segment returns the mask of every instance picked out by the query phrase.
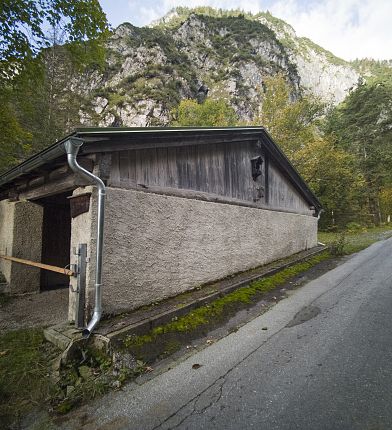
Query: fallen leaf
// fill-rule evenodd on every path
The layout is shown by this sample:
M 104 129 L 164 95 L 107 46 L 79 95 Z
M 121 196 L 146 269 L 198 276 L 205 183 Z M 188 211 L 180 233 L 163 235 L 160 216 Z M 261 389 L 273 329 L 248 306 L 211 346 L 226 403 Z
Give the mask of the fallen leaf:
M 213 339 L 209 339 L 205 342 L 209 345 L 215 342 L 215 340 Z
M 2 357 L 8 354 L 9 352 L 9 350 L 4 350 L 6 351 L 0 351 L 0 357 Z
M 201 365 L 197 363 L 196 363 L 192 365 L 192 369 L 198 369 L 203 365 Z
M 152 367 L 148 366 L 146 367 L 145 368 L 145 372 L 152 372 L 154 369 Z

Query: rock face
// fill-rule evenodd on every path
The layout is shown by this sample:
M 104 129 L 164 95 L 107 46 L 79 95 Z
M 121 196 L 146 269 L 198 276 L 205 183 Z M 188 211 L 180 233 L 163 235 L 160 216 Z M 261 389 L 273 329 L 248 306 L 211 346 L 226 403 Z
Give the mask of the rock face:
M 107 126 L 162 126 L 170 124 L 171 112 L 183 98 L 223 98 L 233 106 L 243 122 L 250 122 L 261 106 L 263 97 L 263 80 L 268 76 L 282 72 L 290 86 L 292 99 L 296 99 L 303 91 L 312 93 L 329 102 L 337 103 L 341 101 L 349 88 L 355 86 L 359 76 L 349 65 L 306 39 L 298 38 L 292 28 L 282 21 L 276 19 L 267 13 L 254 16 L 213 16 L 206 14 L 196 14 L 189 10 L 184 17 L 173 11 L 152 27 L 137 28 L 127 23 L 120 25 L 114 32 L 107 44 L 106 68 L 103 72 L 91 72 L 84 75 L 78 86 L 86 101 L 80 111 L 80 122 L 84 125 Z
M 283 21 L 276 18 L 267 12 L 258 15 L 257 20 L 265 25 L 273 31 L 282 44 L 286 47 L 286 51 L 291 61 L 296 64 L 298 73 L 300 77 L 301 86 L 306 93 L 310 93 L 319 97 L 324 101 L 336 104 L 340 103 L 346 96 L 349 90 L 357 85 L 360 76 L 349 63 L 335 56 L 330 52 L 325 50 L 308 39 L 298 37 L 292 27 Z

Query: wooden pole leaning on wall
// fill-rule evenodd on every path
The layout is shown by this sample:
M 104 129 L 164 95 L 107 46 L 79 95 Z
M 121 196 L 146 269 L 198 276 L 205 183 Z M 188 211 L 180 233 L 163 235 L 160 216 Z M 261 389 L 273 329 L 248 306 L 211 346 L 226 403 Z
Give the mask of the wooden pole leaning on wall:
M 69 269 L 45 264 L 36 262 L 33 261 L 10 256 L 0 255 L 0 258 L 10 261 L 38 268 L 62 274 L 69 276 L 74 276 L 76 275 L 74 271 Z

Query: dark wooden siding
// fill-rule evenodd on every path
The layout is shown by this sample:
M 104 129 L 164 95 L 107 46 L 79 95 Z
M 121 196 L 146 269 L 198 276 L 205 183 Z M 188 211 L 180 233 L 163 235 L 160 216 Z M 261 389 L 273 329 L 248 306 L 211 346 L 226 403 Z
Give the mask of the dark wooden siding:
M 140 185 L 150 187 L 156 186 L 200 191 L 243 200 L 264 202 L 264 181 L 265 175 L 261 175 L 255 182 L 252 177 L 251 159 L 262 154 L 256 142 L 238 142 L 226 144 L 196 145 L 191 146 L 121 151 L 113 153 L 111 174 L 109 180 L 109 184 L 123 183 L 132 186 Z
M 197 145 L 174 147 L 127 150 L 112 153 L 112 163 L 108 185 L 127 187 L 143 186 L 175 189 L 192 190 L 254 203 L 263 207 L 267 205 L 273 208 L 282 208 L 302 212 L 309 210 L 309 205 L 280 170 L 275 166 L 273 162 L 265 157 L 259 143 L 255 142 L 236 142 L 221 144 Z M 263 161 L 261 169 L 262 173 L 255 181 L 252 177 L 251 159 L 261 155 Z
M 269 165 L 268 179 L 269 183 L 268 190 L 268 203 L 273 207 L 284 208 L 301 211 L 309 209 L 309 205 L 300 194 L 290 183 L 283 174 L 277 168 L 274 164 L 270 162 Z

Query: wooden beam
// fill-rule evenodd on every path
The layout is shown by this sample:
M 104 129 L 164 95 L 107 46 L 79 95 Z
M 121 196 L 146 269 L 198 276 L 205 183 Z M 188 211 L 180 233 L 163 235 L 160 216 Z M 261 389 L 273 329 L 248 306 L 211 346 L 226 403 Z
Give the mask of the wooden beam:
M 36 262 L 33 261 L 10 256 L 0 255 L 0 258 L 10 261 L 38 268 L 66 275 L 67 276 L 75 276 L 75 272 L 69 269 L 59 267 L 45 264 Z
M 117 151 L 141 149 L 159 148 L 187 146 L 211 144 L 239 143 L 257 140 L 255 136 L 206 136 L 189 138 L 181 140 L 177 135 L 176 139 L 168 140 L 168 138 L 158 137 L 147 140 L 132 138 L 118 138 L 109 142 L 89 143 L 83 150 L 83 154 L 93 153 Z
M 68 175 L 55 181 L 49 182 L 40 186 L 19 193 L 19 199 L 28 200 L 33 200 L 73 190 L 80 186 L 84 186 L 89 185 L 89 182 L 79 177 L 73 173 Z
M 260 203 L 256 203 L 252 202 L 205 192 L 193 190 L 180 189 L 167 187 L 148 186 L 140 184 L 134 185 L 124 181 L 112 181 L 109 186 L 116 188 L 120 188 L 139 191 L 143 192 L 184 198 L 232 205 L 272 211 L 297 214 L 310 216 L 314 216 L 313 210 L 300 209 L 299 210 L 281 207 L 276 207 Z
M 57 179 L 65 175 L 69 172 L 69 166 L 66 164 L 63 165 L 53 170 L 49 173 L 49 180 L 52 180 Z

